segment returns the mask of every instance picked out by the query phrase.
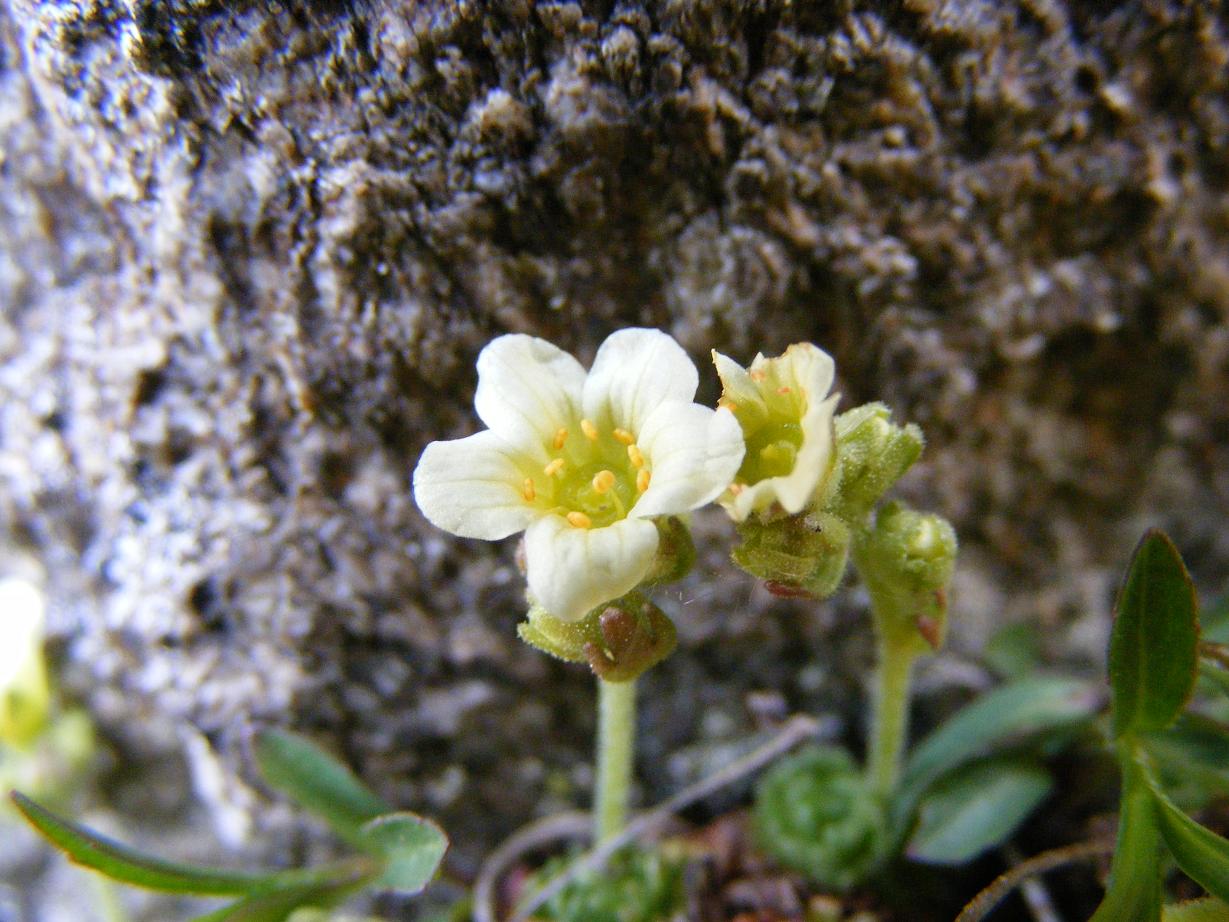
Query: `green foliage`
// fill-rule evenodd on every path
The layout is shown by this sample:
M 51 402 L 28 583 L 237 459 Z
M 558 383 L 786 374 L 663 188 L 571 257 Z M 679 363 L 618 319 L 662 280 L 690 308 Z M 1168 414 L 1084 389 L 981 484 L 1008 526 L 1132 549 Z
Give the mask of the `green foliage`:
M 845 889 L 865 881 L 881 864 L 886 855 L 887 827 L 882 804 L 846 750 L 833 747 L 811 746 L 777 763 L 761 780 L 756 789 L 754 825 L 761 846 L 783 864 L 803 873 L 820 886 Z
M 654 848 L 630 848 L 617 852 L 604 868 L 579 876 L 534 914 L 535 919 L 563 922 L 658 922 L 675 917 L 684 910 L 683 861 Z M 531 894 L 567 868 L 572 859 L 564 857 L 550 862 L 541 869 L 527 887 L 526 892 Z
M 192 895 L 240 897 L 233 903 L 199 918 L 198 922 L 283 922 L 302 907 L 331 907 L 361 887 L 417 893 L 434 877 L 449 843 L 436 824 L 410 813 L 393 813 L 343 765 L 302 737 L 279 731 L 266 734 L 258 743 L 258 760 L 267 781 L 325 820 L 340 836 L 368 854 L 319 868 L 256 873 L 190 866 L 149 856 L 68 820 L 14 791 L 12 800 L 31 825 L 77 863 L 124 883 L 149 889 Z
M 1097 689 L 1082 681 L 1066 678 L 1036 676 L 1002 686 L 964 708 L 925 738 L 914 750 L 907 761 L 903 777 L 893 804 L 892 816 L 896 839 L 905 834 L 917 804 L 932 785 L 949 772 L 993 753 L 1037 749 L 1043 744 L 1067 738 L 1078 728 L 1089 723 L 1095 714 L 1101 697 Z
M 1162 922 L 1229 922 L 1229 905 L 1213 897 L 1203 898 L 1164 907 L 1162 914 Z
M 1115 738 L 1166 728 L 1176 718 L 1191 695 L 1196 673 L 1198 633 L 1197 608 L 1193 586 L 1176 548 L 1164 533 L 1152 529 L 1143 537 L 1134 554 L 1118 600 L 1109 653 L 1113 730 Z
M 1050 773 L 1036 761 L 1024 758 L 1001 758 L 971 764 L 949 774 L 927 792 L 920 805 L 918 823 L 906 852 L 911 859 L 927 863 L 951 865 L 963 864 L 1009 839 L 1016 829 L 1051 792 L 1053 783 Z
M 1211 894 L 1223 901 L 1229 901 L 1229 841 L 1191 819 L 1174 805 L 1161 791 L 1153 788 L 1151 792 L 1155 803 L 1155 810 L 1164 842 L 1182 870 Z
M 391 812 L 391 808 L 362 784 L 349 768 L 321 750 L 304 737 L 285 731 L 276 730 L 263 733 L 256 746 L 256 758 L 262 774 L 269 785 L 281 791 L 309 811 L 322 818 L 340 838 L 360 848 L 367 848 L 367 840 L 361 831 L 364 824 L 378 816 Z
M 1160 865 L 1160 837 L 1154 802 L 1140 766 L 1131 759 L 1126 759 L 1124 766 L 1123 796 L 1119 822 L 1118 837 L 1112 863 L 1109 884 L 1104 898 L 1090 922 L 1155 922 L 1160 919 L 1162 900 Z

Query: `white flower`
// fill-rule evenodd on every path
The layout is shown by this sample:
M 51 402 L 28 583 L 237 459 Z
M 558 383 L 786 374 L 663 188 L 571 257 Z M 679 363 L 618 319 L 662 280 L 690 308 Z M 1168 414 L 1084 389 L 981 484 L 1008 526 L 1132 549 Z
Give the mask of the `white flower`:
M 733 483 L 719 501 L 735 521 L 745 521 L 751 513 L 768 509 L 775 501 L 789 515 L 802 511 L 827 481 L 835 462 L 834 410 L 840 395 L 827 396 L 834 380 L 834 363 L 830 356 L 811 343 L 792 344 L 781 357 L 767 359 L 758 354 L 748 370 L 714 350 L 713 359 L 724 388 L 719 405 L 732 410 L 743 430 L 747 452 Z
M 0 741 L 24 747 L 45 725 L 50 702 L 42 650 L 44 625 L 45 603 L 43 595 L 33 584 L 19 578 L 7 577 L 0 580 Z
M 712 501 L 729 485 L 744 455 L 740 427 L 729 411 L 708 409 L 692 402 L 698 383 L 698 372 L 681 347 L 663 332 L 632 328 L 614 334 L 601 345 L 588 374 L 576 359 L 547 342 L 527 335 L 503 335 L 486 346 L 479 357 L 475 410 L 489 428 L 467 438 L 428 444 L 414 473 L 414 494 L 421 511 L 436 526 L 463 537 L 497 540 L 523 530 L 530 592 L 551 615 L 570 622 L 637 587 L 649 572 L 658 548 L 658 532 L 652 517 L 684 513 Z

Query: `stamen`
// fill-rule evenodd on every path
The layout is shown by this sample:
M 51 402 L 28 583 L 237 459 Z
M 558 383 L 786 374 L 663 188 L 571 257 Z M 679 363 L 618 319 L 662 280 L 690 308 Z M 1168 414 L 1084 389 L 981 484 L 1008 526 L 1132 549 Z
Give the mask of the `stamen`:
M 781 395 L 789 394 L 791 392 L 791 388 L 788 386 L 782 386 L 777 389 L 777 393 Z
M 595 442 L 598 438 L 598 431 L 593 422 L 586 418 L 581 420 L 580 425 L 584 435 L 590 440 Z
M 758 383 L 763 381 L 767 378 L 767 374 L 761 370 L 753 370 L 749 372 L 749 377 L 754 381 Z
M 562 449 L 567 439 L 569 432 L 567 428 L 561 427 L 556 431 L 553 442 L 553 446 L 556 451 Z
M 645 462 L 642 452 L 637 445 L 633 443 L 627 446 L 627 453 L 630 461 L 635 468 L 642 468 Z
M 636 485 L 638 492 L 642 493 L 646 492 L 650 484 L 651 474 L 648 469 L 642 468 L 637 473 Z
M 628 430 L 621 428 L 615 428 L 612 433 L 613 437 L 618 441 L 626 446 L 635 443 L 635 438 Z
M 736 482 L 730 484 L 728 489 L 732 495 L 736 496 L 743 492 L 746 488 L 746 485 Z
M 567 521 L 573 526 L 577 528 L 589 528 L 593 525 L 589 516 L 579 511 L 570 511 L 566 517 Z
M 614 486 L 616 479 L 614 474 L 609 470 L 602 470 L 595 475 L 592 481 L 592 486 L 595 492 L 599 494 L 605 494 Z
M 737 409 L 737 404 L 732 400 L 724 396 L 718 400 L 717 405 L 720 408 L 724 408 L 734 413 Z
M 565 463 L 563 458 L 556 458 L 546 465 L 543 470 L 544 474 L 549 477 L 554 476 L 562 471 Z
M 536 496 L 536 490 L 534 482 L 532 478 L 525 478 L 522 491 L 524 498 L 528 501 L 532 502 Z

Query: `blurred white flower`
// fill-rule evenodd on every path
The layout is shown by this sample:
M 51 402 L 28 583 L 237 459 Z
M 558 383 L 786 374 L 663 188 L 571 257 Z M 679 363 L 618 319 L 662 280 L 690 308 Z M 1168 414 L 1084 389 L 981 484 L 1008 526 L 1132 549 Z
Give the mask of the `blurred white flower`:
M 727 410 L 711 410 L 692 402 L 698 383 L 698 372 L 681 347 L 669 335 L 647 328 L 615 332 L 601 345 L 589 373 L 574 358 L 546 341 L 525 335 L 503 335 L 486 346 L 478 358 L 477 414 L 489 428 L 467 438 L 428 444 L 414 473 L 414 494 L 419 507 L 434 525 L 462 537 L 496 540 L 524 530 L 527 577 L 531 594 L 551 615 L 570 622 L 637 587 L 650 570 L 659 545 L 653 517 L 684 513 L 712 501 L 729 485 L 742 460 L 744 448 L 739 425 Z
M 44 596 L 38 588 L 26 580 L 10 577 L 0 579 L 0 741 L 19 746 L 27 744 L 43 729 L 48 715 L 50 699 L 43 657 L 43 640 L 45 609 Z

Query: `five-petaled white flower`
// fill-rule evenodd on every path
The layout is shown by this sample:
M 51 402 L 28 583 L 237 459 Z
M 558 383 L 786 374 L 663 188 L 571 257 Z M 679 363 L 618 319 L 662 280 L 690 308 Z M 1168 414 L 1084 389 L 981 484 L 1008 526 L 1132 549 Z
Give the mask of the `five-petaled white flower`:
M 800 343 L 789 346 L 783 355 L 769 359 L 758 353 L 748 370 L 716 351 L 711 353 L 724 389 L 719 405 L 731 409 L 742 427 L 746 445 L 745 457 L 733 483 L 719 501 L 735 521 L 742 522 L 753 512 L 763 511 L 777 502 L 787 514 L 800 513 L 826 485 L 835 463 L 834 411 L 840 395 L 827 396 L 834 380 L 834 362 L 828 354 L 810 343 Z
M 684 513 L 712 501 L 731 483 L 745 452 L 739 424 L 728 411 L 708 409 L 692 402 L 698 383 L 698 371 L 680 346 L 667 334 L 645 328 L 615 332 L 601 345 L 588 374 L 576 359 L 544 340 L 525 335 L 503 335 L 487 345 L 479 356 L 475 410 L 488 429 L 462 439 L 428 444 L 414 473 L 414 494 L 422 512 L 436 526 L 462 537 L 496 540 L 524 530 L 528 585 L 535 599 L 556 618 L 572 621 L 637 587 L 649 573 L 658 548 L 658 531 L 652 517 Z

